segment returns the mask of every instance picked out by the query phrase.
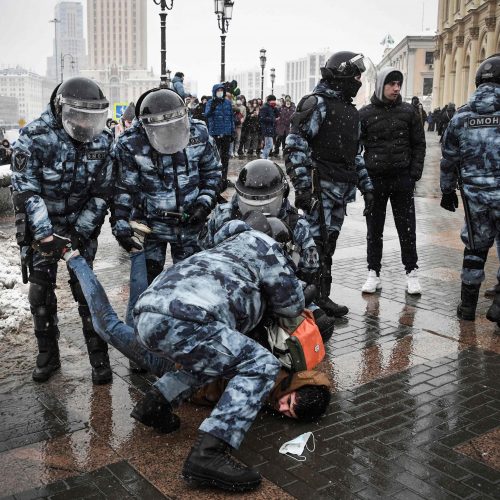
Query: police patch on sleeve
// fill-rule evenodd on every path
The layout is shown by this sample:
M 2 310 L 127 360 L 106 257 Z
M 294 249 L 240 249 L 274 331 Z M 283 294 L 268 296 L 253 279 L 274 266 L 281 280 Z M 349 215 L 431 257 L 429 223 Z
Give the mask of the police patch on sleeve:
M 468 128 L 498 127 L 500 124 L 500 115 L 483 115 L 475 117 L 469 117 L 467 120 Z
M 22 152 L 16 152 L 13 161 L 13 166 L 16 171 L 19 172 L 23 171 L 26 167 L 28 160 L 29 156 L 25 153 L 21 151 Z

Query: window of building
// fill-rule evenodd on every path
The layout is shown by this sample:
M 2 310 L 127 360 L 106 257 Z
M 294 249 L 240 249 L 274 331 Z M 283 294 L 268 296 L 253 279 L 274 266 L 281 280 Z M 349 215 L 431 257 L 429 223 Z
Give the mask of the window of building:
M 316 71 L 316 57 L 317 56 L 313 55 L 309 57 L 310 63 L 310 75 L 315 75 Z
M 423 94 L 424 96 L 431 95 L 432 93 L 433 82 L 433 78 L 424 78 L 423 81 Z
M 434 53 L 432 52 L 426 52 L 425 55 L 425 63 L 426 65 L 430 65 L 433 64 L 434 60 Z

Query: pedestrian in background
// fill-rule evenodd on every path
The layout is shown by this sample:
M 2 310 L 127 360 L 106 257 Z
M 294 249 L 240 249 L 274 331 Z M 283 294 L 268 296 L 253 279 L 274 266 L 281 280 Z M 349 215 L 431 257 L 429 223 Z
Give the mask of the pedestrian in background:
M 276 126 L 276 137 L 274 151 L 274 155 L 279 155 L 280 145 L 284 151 L 286 138 L 289 132 L 290 128 L 291 119 L 296 109 L 295 104 L 291 101 L 291 97 L 287 95 L 284 100 L 284 104 L 280 107 L 279 111 L 279 115 L 277 119 Z
M 181 72 L 176 72 L 173 79 L 172 80 L 172 89 L 183 99 L 185 99 L 189 94 L 185 91 L 184 84 L 184 74 Z
M 273 141 L 276 131 L 276 119 L 278 115 L 278 111 L 276 108 L 276 98 L 273 94 L 266 97 L 266 102 L 259 112 L 259 122 L 261 133 L 264 139 L 264 146 L 262 151 L 261 158 L 268 159 L 269 155 L 273 148 Z

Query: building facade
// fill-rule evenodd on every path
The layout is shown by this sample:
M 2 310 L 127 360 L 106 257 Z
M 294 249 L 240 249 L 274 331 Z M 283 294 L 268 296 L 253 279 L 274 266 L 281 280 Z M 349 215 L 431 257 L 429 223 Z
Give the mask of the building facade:
M 243 94 L 247 99 L 260 98 L 261 94 L 261 75 L 262 77 L 261 69 L 254 68 L 246 71 L 232 71 L 228 72 L 227 81 L 237 80 L 242 96 Z M 267 74 L 268 72 L 265 68 L 264 75 L 264 98 L 270 94 L 270 88 L 267 88 Z
M 19 114 L 19 103 L 17 97 L 4 96 L 0 96 L 0 129 L 7 129 L 16 128 L 20 117 Z
M 440 0 L 438 11 L 438 25 L 434 58 L 433 107 L 442 107 L 449 102 L 453 102 L 458 106 L 464 104 L 475 89 L 475 73 L 480 63 L 486 58 L 500 51 L 500 2 L 496 0 Z
M 47 78 L 56 81 L 60 81 L 63 72 L 63 79 L 78 75 L 82 69 L 86 67 L 86 47 L 84 35 L 83 20 L 83 7 L 80 2 L 62 1 L 55 6 L 55 18 L 57 21 L 55 25 L 55 34 L 53 55 L 47 58 Z
M 433 90 L 434 62 L 434 57 L 435 43 L 434 36 L 407 36 L 393 48 L 387 50 L 379 64 L 376 67 L 377 71 L 384 67 L 389 66 L 395 67 L 402 72 L 404 78 L 401 93 L 403 100 L 410 101 L 413 96 L 417 96 L 428 110 L 431 106 L 431 97 Z
M 21 67 L 0 69 L 0 96 L 13 97 L 17 99 L 19 107 L 19 118 L 28 122 L 38 117 L 45 109 L 49 101 L 51 94 L 57 83 Z
M 320 67 L 324 66 L 331 52 L 325 50 L 320 52 L 307 54 L 305 57 L 286 62 L 285 77 L 285 93 L 291 96 L 293 101 L 297 102 L 305 95 L 312 91 L 321 77 Z
M 147 69 L 147 0 L 87 0 L 87 17 L 88 59 L 88 69 L 95 70 L 102 70 L 114 66 L 119 68 L 145 70 Z

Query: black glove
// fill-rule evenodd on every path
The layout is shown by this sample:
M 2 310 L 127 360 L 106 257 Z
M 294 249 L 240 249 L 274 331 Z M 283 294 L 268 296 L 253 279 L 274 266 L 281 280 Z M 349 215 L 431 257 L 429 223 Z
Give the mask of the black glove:
M 126 250 L 128 252 L 129 252 L 134 248 L 138 250 L 142 250 L 143 248 L 142 246 L 129 235 L 122 235 L 120 236 L 116 236 L 116 238 L 120 246 Z
M 75 250 L 83 251 L 84 250 L 87 243 L 88 239 L 86 238 L 80 233 L 75 229 L 73 229 L 70 236 L 72 249 Z
M 218 104 L 220 104 L 222 101 L 222 99 L 217 98 L 213 98 L 211 103 L 210 108 L 211 113 L 213 113 Z
M 372 212 L 375 198 L 373 192 L 367 192 L 363 194 L 364 198 L 365 206 L 363 213 L 363 216 L 366 216 Z
M 200 204 L 195 204 L 192 208 L 189 213 L 189 217 L 188 222 L 191 225 L 197 225 L 205 223 L 207 218 L 210 213 L 210 209 L 204 205 Z
M 295 207 L 299 209 L 301 209 L 306 212 L 310 211 L 312 204 L 312 193 L 308 190 L 304 191 L 296 191 L 295 194 Z
M 53 240 L 45 242 L 37 241 L 33 242 L 33 248 L 42 255 L 45 259 L 52 259 L 55 261 L 59 260 L 65 252 L 72 249 L 71 244 L 71 239 L 63 237 L 53 233 Z
M 454 212 L 457 207 L 458 209 L 458 199 L 457 195 L 455 191 L 454 191 L 450 193 L 444 193 L 442 194 L 442 198 L 440 204 L 441 207 L 449 211 Z

